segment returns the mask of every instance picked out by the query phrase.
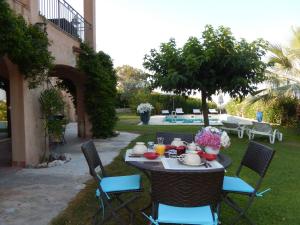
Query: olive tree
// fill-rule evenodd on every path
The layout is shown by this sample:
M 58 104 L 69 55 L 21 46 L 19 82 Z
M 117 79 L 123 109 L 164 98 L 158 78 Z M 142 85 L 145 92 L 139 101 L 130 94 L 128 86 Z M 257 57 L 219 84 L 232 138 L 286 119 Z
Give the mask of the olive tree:
M 267 65 L 261 60 L 265 54 L 266 42 L 261 39 L 256 40 L 250 43 L 243 39 L 237 41 L 232 34 L 230 29 L 222 26 L 215 30 L 211 25 L 207 25 L 204 30 L 201 38 L 190 37 L 182 48 L 178 48 L 174 39 L 170 39 L 169 42 L 161 44 L 159 50 L 153 49 L 144 57 L 144 67 L 153 73 L 149 76 L 153 87 L 159 87 L 162 91 L 173 92 L 177 94 L 189 95 L 197 91 L 201 92 L 202 107 L 205 126 L 209 126 L 207 101 L 214 94 L 220 91 L 227 93 L 232 97 L 242 97 L 256 90 L 256 84 L 262 82 L 265 78 L 264 73 Z

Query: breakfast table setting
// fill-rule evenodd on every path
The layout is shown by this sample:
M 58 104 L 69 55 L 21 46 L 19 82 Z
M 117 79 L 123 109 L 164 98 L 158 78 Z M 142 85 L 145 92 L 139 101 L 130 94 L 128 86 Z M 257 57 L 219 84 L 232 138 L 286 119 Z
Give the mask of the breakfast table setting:
M 231 163 L 230 157 L 225 154 L 220 152 L 220 149 L 227 148 L 230 144 L 230 140 L 226 132 L 213 127 L 205 127 L 195 135 L 195 140 L 189 143 L 183 140 L 179 137 L 174 136 L 174 137 L 171 143 L 165 143 L 164 137 L 157 137 L 156 144 L 152 141 L 147 142 L 147 144 L 143 142 L 137 142 L 133 148 L 127 150 L 124 156 L 125 162 L 145 172 L 170 170 L 181 171 L 187 171 L 204 172 L 212 169 L 221 168 L 227 168 Z

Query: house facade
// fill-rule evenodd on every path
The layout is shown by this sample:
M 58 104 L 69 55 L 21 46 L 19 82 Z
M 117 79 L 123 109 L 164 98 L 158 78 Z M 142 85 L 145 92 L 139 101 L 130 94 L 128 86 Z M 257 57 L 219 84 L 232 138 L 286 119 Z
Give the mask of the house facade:
M 80 43 L 80 39 L 86 41 L 89 45 L 95 49 L 95 0 L 82 0 L 84 4 L 84 15 L 80 15 L 66 0 L 7 0 L 11 8 L 18 14 L 22 15 L 28 23 L 39 25 L 46 32 L 51 43 L 49 49 L 55 58 L 54 65 L 54 69 L 50 72 L 51 76 L 70 81 L 76 88 L 76 99 L 77 103 L 76 108 L 78 127 L 78 136 L 86 138 L 91 135 L 90 131 L 91 125 L 85 112 L 84 101 L 84 89 L 85 75 L 76 69 L 76 58 L 78 54 Z M 0 58 L 0 79 L 6 84 L 7 124 L 7 134 L 0 139 L 0 166 L 21 166 L 34 165 L 38 163 L 47 145 L 39 102 L 40 93 L 48 86 L 44 84 L 35 89 L 29 89 L 27 82 L 19 71 L 18 66 L 13 64 L 7 57 Z

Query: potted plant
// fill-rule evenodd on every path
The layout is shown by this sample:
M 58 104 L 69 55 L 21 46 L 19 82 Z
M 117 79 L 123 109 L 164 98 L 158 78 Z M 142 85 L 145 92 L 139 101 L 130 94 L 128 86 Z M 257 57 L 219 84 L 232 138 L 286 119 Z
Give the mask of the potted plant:
M 195 139 L 196 143 L 200 146 L 204 148 L 206 153 L 211 154 L 218 154 L 220 149 L 222 148 L 226 148 L 230 146 L 230 139 L 226 132 L 218 129 L 214 127 L 209 126 L 204 128 L 196 134 Z
M 142 122 L 144 125 L 148 124 L 150 119 L 151 111 L 154 107 L 149 103 L 142 103 L 140 104 L 139 104 L 137 108 L 137 112 L 140 114 L 140 118 Z

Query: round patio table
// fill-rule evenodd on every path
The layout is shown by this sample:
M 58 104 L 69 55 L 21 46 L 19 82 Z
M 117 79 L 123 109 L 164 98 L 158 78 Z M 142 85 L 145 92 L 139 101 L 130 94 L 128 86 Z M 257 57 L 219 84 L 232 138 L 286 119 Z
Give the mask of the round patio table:
M 152 161 L 154 162 L 148 161 L 126 161 L 126 163 L 141 170 L 149 177 L 149 172 L 154 171 L 171 171 L 166 169 L 165 169 L 162 163 L 163 162 Z M 232 161 L 230 157 L 222 153 L 219 153 L 217 157 L 217 161 L 221 164 L 222 164 L 224 168 L 228 168 L 231 165 Z M 192 172 L 199 173 L 208 172 L 212 170 L 208 168 L 209 169 L 196 170 L 192 170 Z M 181 170 L 179 171 L 185 172 L 191 172 L 191 170 Z M 177 171 L 178 173 L 178 170 L 176 170 Z
M 146 175 L 150 182 L 151 183 L 152 182 L 151 175 L 153 173 L 170 171 L 171 172 L 180 172 L 181 174 L 186 173 L 208 173 L 215 169 L 213 169 L 209 168 L 200 170 L 171 170 L 165 169 L 162 163 L 163 162 L 153 161 L 126 161 L 126 163 L 140 170 Z M 232 161 L 230 157 L 222 153 L 220 153 L 219 155 L 218 153 L 217 161 L 221 164 L 222 164 L 224 168 L 228 168 L 231 165 Z M 155 219 L 156 215 L 157 205 L 151 200 L 148 205 L 144 208 L 141 210 L 144 211 L 147 209 L 152 208 L 152 215 Z M 153 194 L 151 190 L 152 189 L 150 186 L 150 197 Z M 124 154 L 124 158 L 125 160 L 125 156 Z

